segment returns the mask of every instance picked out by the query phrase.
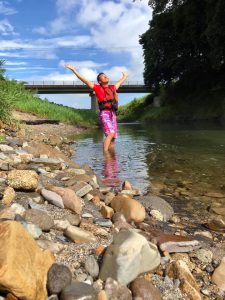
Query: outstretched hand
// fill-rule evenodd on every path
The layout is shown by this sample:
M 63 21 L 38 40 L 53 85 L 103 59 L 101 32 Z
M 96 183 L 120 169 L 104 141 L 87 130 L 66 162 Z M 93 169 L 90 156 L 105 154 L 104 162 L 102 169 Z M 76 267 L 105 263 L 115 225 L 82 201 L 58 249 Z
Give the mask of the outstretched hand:
M 123 77 L 127 78 L 128 77 L 128 73 L 129 72 L 125 71 L 123 72 L 122 73 Z
M 66 64 L 65 63 L 65 67 L 71 70 L 72 72 L 74 69 L 74 67 L 72 65 Z

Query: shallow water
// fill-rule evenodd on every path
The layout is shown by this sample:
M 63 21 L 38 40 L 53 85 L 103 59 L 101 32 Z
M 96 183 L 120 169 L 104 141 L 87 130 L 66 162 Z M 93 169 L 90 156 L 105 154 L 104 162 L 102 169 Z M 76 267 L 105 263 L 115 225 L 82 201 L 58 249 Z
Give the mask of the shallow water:
M 120 185 L 122 181 L 127 180 L 144 192 L 147 192 L 152 184 L 160 182 L 169 186 L 174 185 L 190 184 L 188 190 L 194 191 L 194 195 L 201 195 L 209 191 L 222 192 L 225 188 L 225 128 L 218 127 L 214 125 L 178 126 L 174 126 L 168 125 L 160 126 L 133 124 L 119 124 L 119 136 L 116 142 L 116 149 L 114 157 L 104 157 L 102 151 L 102 142 L 103 136 L 100 129 L 95 129 L 79 136 L 75 144 L 76 152 L 74 159 L 81 164 L 89 164 L 98 175 L 102 177 L 106 184 L 112 186 L 116 186 Z

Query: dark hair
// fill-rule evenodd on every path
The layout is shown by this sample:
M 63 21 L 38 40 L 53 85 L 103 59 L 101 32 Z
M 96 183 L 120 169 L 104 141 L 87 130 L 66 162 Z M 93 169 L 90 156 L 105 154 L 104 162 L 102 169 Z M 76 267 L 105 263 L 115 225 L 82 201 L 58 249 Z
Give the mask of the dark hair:
M 101 72 L 97 75 L 97 80 L 99 83 L 100 76 L 105 73 Z

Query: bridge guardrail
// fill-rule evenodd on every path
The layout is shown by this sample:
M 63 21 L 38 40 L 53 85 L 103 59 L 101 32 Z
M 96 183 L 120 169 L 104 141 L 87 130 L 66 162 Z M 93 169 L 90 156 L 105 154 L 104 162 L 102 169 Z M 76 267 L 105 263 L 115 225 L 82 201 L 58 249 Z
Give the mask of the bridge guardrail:
M 79 81 L 28 81 L 24 82 L 23 80 L 24 85 L 35 86 L 72 86 L 81 86 L 85 85 L 83 82 Z M 143 81 L 126 81 L 122 84 L 124 85 L 131 86 L 143 86 L 145 85 Z M 112 81 L 111 80 L 110 85 L 116 84 L 116 81 Z

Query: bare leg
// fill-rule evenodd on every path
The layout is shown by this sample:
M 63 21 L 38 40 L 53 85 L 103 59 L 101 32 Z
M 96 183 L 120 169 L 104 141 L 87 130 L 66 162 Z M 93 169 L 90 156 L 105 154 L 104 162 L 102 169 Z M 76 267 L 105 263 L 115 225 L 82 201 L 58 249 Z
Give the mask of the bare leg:
M 113 155 L 115 152 L 115 139 L 114 137 L 111 141 L 110 145 L 109 146 L 109 150 Z
M 109 148 L 111 142 L 114 138 L 114 133 L 109 133 L 105 139 L 104 138 L 103 147 L 104 152 L 106 152 L 110 149 Z

